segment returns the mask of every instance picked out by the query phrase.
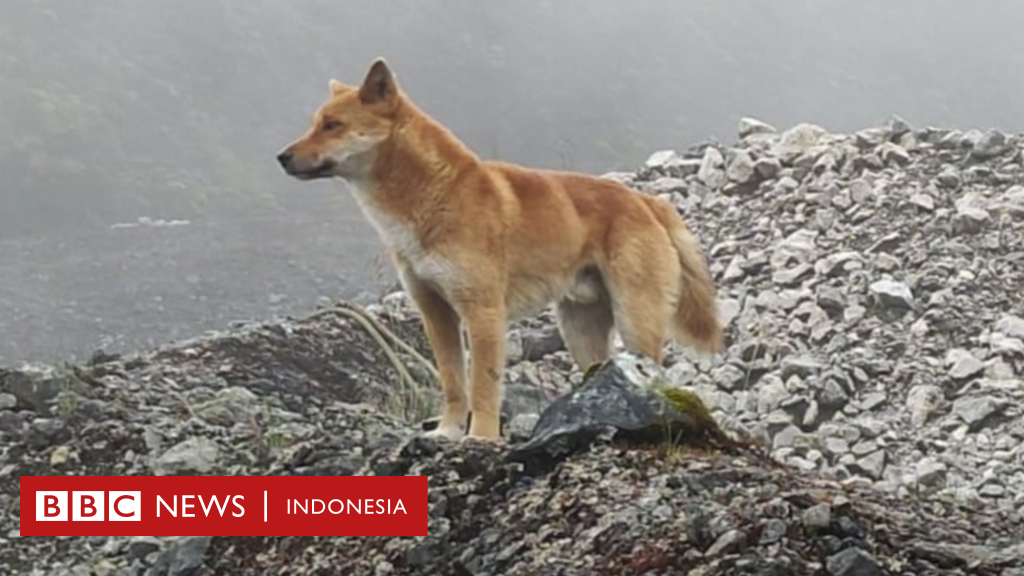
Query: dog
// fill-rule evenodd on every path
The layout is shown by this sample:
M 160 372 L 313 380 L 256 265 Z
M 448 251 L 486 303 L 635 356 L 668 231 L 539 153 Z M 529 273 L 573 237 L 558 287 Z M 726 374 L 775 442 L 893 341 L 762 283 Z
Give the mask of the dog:
M 671 340 L 705 354 L 719 353 L 724 341 L 716 303 L 716 290 L 699 243 L 671 203 L 605 178 L 567 171 L 532 169 L 511 163 L 481 159 L 444 126 L 420 109 L 400 87 L 386 59 L 376 58 L 357 87 L 330 78 L 328 99 L 316 110 L 306 132 L 280 152 L 276 159 L 287 175 L 303 181 L 334 178 L 345 179 L 359 207 L 382 239 L 403 287 L 420 314 L 441 382 L 444 402 L 437 428 L 427 434 L 454 440 L 467 439 L 501 442 L 499 424 L 508 323 L 554 306 L 559 331 L 574 362 L 583 370 L 610 357 L 613 330 L 617 330 L 624 348 L 662 363 L 665 344 Z M 468 379 L 463 344 L 464 328 L 470 357 Z

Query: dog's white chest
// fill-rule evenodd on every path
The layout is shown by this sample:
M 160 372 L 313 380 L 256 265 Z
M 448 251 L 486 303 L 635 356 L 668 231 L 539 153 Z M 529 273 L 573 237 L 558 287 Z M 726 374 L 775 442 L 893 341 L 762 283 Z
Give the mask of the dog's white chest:
M 406 262 L 411 272 L 421 279 L 443 285 L 449 284 L 455 277 L 455 267 L 445 258 L 425 249 L 416 234 L 406 222 L 378 208 L 372 200 L 357 192 L 356 197 L 366 217 L 378 232 L 385 244 Z

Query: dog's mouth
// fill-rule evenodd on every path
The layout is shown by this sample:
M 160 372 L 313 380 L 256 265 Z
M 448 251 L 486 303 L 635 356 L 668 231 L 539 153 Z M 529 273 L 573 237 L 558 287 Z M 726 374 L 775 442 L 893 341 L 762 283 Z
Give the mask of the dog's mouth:
M 337 166 L 335 162 L 331 161 L 325 161 L 308 168 L 297 168 L 291 165 L 287 170 L 288 174 L 300 180 L 309 180 L 334 177 Z

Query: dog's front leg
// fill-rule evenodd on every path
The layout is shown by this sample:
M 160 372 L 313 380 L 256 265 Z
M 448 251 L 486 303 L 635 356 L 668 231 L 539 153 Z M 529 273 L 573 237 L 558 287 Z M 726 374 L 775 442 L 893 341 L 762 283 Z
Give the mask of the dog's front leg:
M 500 439 L 500 413 L 503 391 L 503 376 L 505 357 L 505 339 L 506 315 L 504 303 L 497 298 L 491 299 L 481 299 L 478 295 L 471 304 L 463 306 L 461 313 L 467 329 L 471 362 L 471 378 L 470 401 L 472 413 L 469 438 L 493 441 Z
M 403 285 L 412 298 L 420 312 L 428 340 L 437 366 L 444 399 L 444 405 L 437 428 L 427 434 L 433 436 L 441 436 L 454 440 L 460 439 L 464 433 L 464 425 L 468 415 L 468 404 L 465 386 L 465 368 L 459 317 L 450 304 L 434 290 L 417 279 L 406 271 L 402 276 Z

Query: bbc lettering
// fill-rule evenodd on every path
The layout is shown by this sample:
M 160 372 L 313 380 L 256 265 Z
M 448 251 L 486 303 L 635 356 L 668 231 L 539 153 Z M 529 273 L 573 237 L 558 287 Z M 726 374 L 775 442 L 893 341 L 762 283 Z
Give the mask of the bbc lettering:
M 36 521 L 141 521 L 141 491 L 36 491 Z
M 105 499 L 105 491 L 73 491 L 69 493 L 64 491 L 36 491 L 36 521 L 69 521 L 68 515 L 70 511 L 72 521 L 141 521 L 141 491 L 109 491 L 109 506 L 104 506 Z M 225 497 L 221 503 L 215 495 L 207 503 L 202 496 L 184 495 L 180 497 L 180 517 L 196 517 L 192 510 L 200 506 L 205 516 L 209 517 L 211 509 L 217 510 L 222 518 L 230 502 L 234 510 L 230 514 L 235 517 L 244 516 L 243 496 Z M 179 497 L 175 495 L 168 501 L 158 495 L 156 516 L 161 518 L 161 513 L 174 517 L 179 517 Z M 192 500 L 198 499 L 198 504 Z M 103 511 L 107 512 L 106 519 Z

